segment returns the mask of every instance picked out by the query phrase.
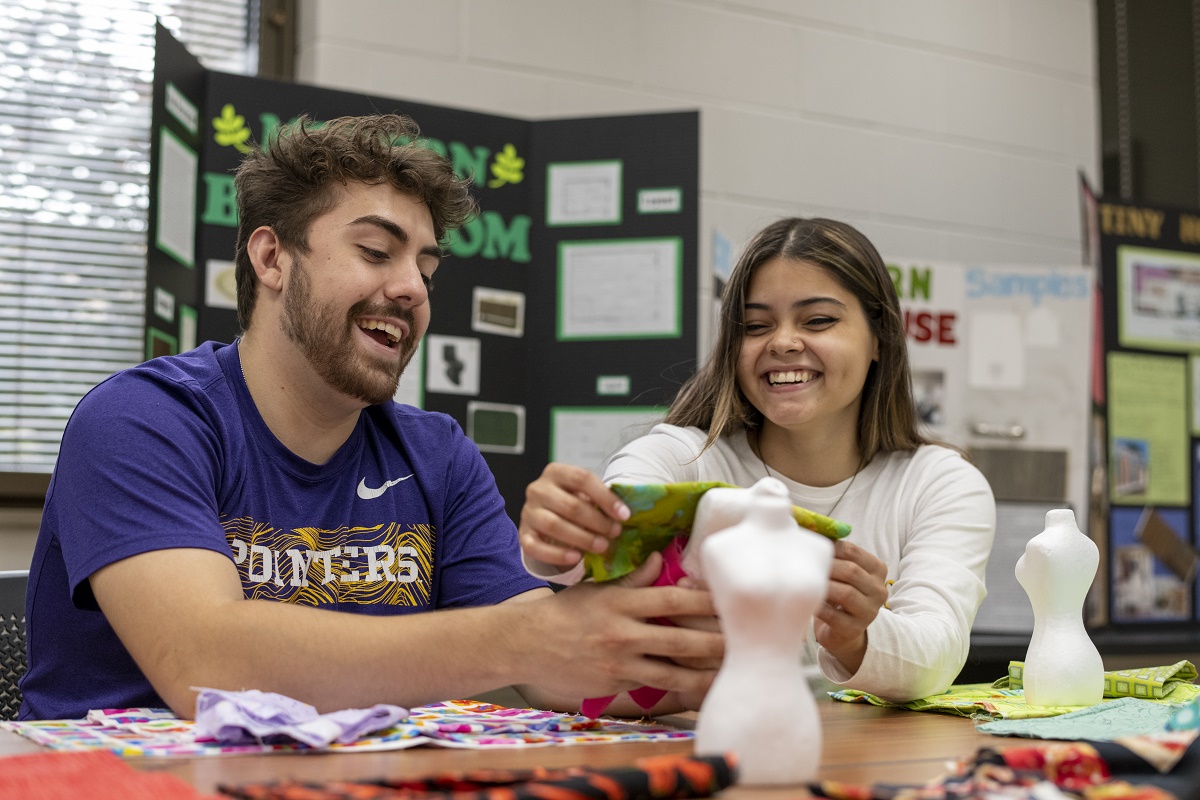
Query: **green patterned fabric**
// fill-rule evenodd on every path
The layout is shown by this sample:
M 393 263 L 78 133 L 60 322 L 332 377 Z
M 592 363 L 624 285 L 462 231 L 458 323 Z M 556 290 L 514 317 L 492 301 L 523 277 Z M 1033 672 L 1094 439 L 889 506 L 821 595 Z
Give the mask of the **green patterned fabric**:
M 1193 690 L 1186 689 L 1198 676 L 1197 669 L 1191 662 L 1184 660 L 1171 665 L 1145 667 L 1104 672 L 1104 696 L 1109 698 L 1130 697 L 1152 700 L 1163 699 L 1173 696 L 1181 685 L 1185 688 L 1179 694 L 1189 694 L 1182 702 L 1200 691 L 1200 687 Z M 997 681 L 994 685 L 998 688 L 1023 689 L 1023 662 L 1011 661 L 1008 668 L 1008 676 Z
M 1123 737 L 1159 733 L 1166 730 L 1169 723 L 1178 710 L 1174 705 L 1126 697 L 1122 697 L 1050 718 L 998 720 L 979 724 L 976 729 L 985 733 L 1039 738 L 1069 740 L 1112 741 Z
M 677 536 L 690 534 L 699 500 L 710 488 L 738 488 L 726 483 L 715 482 L 686 482 L 662 484 L 613 484 L 609 487 L 630 508 L 631 516 L 623 525 L 622 532 L 614 539 L 605 554 L 584 553 L 586 574 L 598 582 L 616 579 L 632 572 L 646 560 L 650 553 L 663 550 Z M 833 539 L 845 538 L 850 532 L 850 526 L 807 509 L 793 505 L 793 517 L 799 525 Z
M 1009 678 L 1004 678 L 992 684 L 962 684 L 952 686 L 944 693 L 904 703 L 894 703 L 860 691 L 847 689 L 828 693 L 832 698 L 844 702 L 868 703 L 879 706 L 949 714 L 980 719 L 1027 719 L 1056 716 L 1080 710 L 1081 706 L 1034 706 L 1026 703 L 1021 689 L 1008 687 Z M 1147 699 L 1146 702 L 1175 705 L 1186 703 L 1200 694 L 1200 686 L 1176 680 L 1171 689 L 1159 698 Z

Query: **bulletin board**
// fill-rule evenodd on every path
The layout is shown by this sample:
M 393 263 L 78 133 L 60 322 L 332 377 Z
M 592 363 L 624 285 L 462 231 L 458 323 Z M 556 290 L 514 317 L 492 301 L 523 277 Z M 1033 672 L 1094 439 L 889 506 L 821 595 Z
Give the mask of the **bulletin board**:
M 1032 608 L 1013 571 L 1029 540 L 1043 531 L 1048 510 L 1071 508 L 1082 531 L 1087 529 L 1089 485 L 1088 459 L 1094 271 L 1080 265 L 1016 265 L 939 262 L 911 259 L 888 259 L 887 266 L 901 302 L 917 409 L 924 430 L 935 439 L 962 448 L 990 482 L 997 505 L 995 538 L 986 576 L 988 593 L 976 616 L 973 631 L 991 633 L 1031 633 L 1033 626 Z
M 1084 210 L 1092 253 L 1099 266 L 1102 327 L 1095 358 L 1103 380 L 1097 382 L 1095 399 L 1098 439 L 1095 456 L 1100 469 L 1098 506 L 1104 509 L 1108 588 L 1107 621 L 1113 626 L 1197 628 L 1196 554 L 1200 471 L 1197 464 L 1200 452 L 1200 282 L 1200 211 L 1138 204 L 1085 195 Z
M 232 175 L 243 155 L 303 113 L 318 121 L 346 115 L 402 112 L 421 126 L 422 143 L 448 157 L 459 174 L 471 177 L 482 214 L 443 244 L 447 257 L 438 271 L 429 333 L 400 382 L 396 400 L 453 416 L 480 447 L 516 520 L 528 485 L 556 455 L 592 464 L 595 447 L 623 444 L 661 413 L 696 365 L 699 113 L 685 112 L 585 119 L 534 121 L 205 70 L 160 24 L 157 31 L 152 126 L 145 357 L 184 352 L 208 340 L 230 342 L 238 335 L 233 267 L 237 219 Z M 564 421 L 552 437 L 553 420 Z

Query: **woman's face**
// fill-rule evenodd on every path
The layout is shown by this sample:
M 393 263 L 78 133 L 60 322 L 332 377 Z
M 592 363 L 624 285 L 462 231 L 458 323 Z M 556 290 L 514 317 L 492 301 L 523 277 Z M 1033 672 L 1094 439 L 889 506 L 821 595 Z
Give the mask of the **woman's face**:
M 744 330 L 737 369 L 738 385 L 751 404 L 773 425 L 793 431 L 819 430 L 825 433 L 856 431 L 863 386 L 872 361 L 878 358 L 878 343 L 857 297 L 822 268 L 807 262 L 777 256 L 758 267 L 751 277 L 743 311 Z

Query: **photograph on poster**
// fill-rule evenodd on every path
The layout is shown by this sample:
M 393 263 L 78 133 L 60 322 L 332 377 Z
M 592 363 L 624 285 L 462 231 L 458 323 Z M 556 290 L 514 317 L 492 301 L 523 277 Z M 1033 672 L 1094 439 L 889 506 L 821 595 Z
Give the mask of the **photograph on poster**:
M 473 290 L 472 323 L 472 330 L 516 337 L 524 336 L 525 293 L 476 286 Z
M 521 405 L 505 404 L 475 401 L 469 401 L 467 409 L 467 437 L 474 441 L 481 452 L 507 453 L 519 455 L 525 452 L 525 407 Z
M 945 372 L 938 370 L 913 370 L 912 377 L 914 399 L 920 420 L 924 424 L 935 427 L 941 426 L 945 419 L 944 399 L 945 385 Z
M 235 270 L 235 263 L 229 260 L 215 259 L 208 259 L 205 263 L 205 305 L 215 308 L 221 308 L 236 310 L 237 304 L 237 296 Z
M 1113 481 L 1113 495 L 1132 495 L 1145 493 L 1148 486 L 1149 445 L 1145 440 L 1131 439 L 1114 439 L 1111 466 Z
M 1143 522 L 1144 510 L 1140 508 L 1114 508 L 1111 512 L 1110 538 L 1111 546 L 1111 617 L 1114 622 L 1159 621 L 1180 621 L 1190 619 L 1192 614 L 1191 586 L 1157 558 L 1150 547 L 1139 539 L 1139 523 Z M 1187 530 L 1187 510 L 1157 508 L 1156 513 L 1161 522 L 1182 539 Z
M 1200 350 L 1200 255 L 1190 253 L 1125 246 L 1118 247 L 1118 266 L 1119 340 L 1122 346 L 1169 350 Z
M 475 338 L 428 334 L 425 339 L 426 348 L 426 391 L 463 395 L 479 395 L 481 341 Z

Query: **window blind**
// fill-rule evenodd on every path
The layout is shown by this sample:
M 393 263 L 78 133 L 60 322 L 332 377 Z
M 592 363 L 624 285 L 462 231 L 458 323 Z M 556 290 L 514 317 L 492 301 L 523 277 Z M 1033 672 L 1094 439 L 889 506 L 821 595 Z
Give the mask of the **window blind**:
M 259 0 L 5 0 L 0 5 L 0 473 L 51 471 L 64 426 L 77 401 L 92 387 L 116 371 L 142 361 L 151 92 L 156 17 L 208 68 L 226 72 L 253 73 Z

